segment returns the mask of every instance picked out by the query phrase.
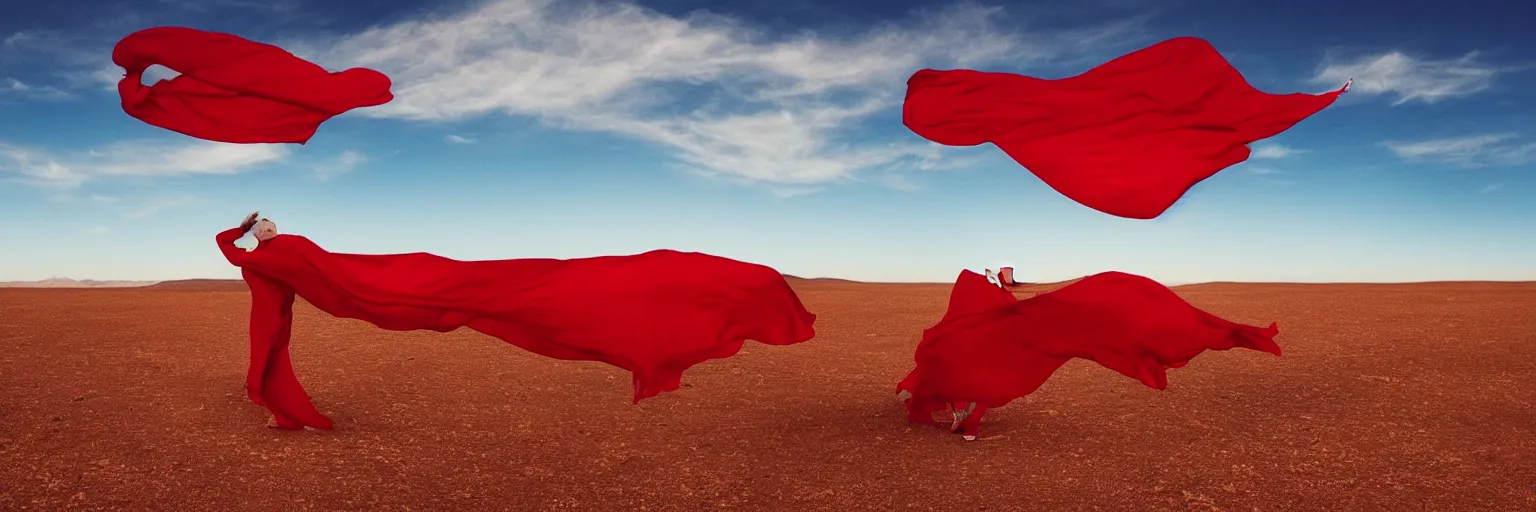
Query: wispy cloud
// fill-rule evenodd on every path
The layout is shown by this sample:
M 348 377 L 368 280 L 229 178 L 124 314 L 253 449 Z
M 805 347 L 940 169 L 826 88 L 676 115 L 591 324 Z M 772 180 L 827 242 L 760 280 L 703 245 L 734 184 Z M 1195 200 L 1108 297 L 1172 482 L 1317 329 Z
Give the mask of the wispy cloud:
M 122 76 L 121 69 L 111 65 L 110 54 L 113 41 L 93 38 L 93 30 L 69 33 L 50 30 L 26 30 L 9 34 L 0 40 L 0 63 L 12 68 L 39 67 L 63 81 L 61 87 L 86 87 L 95 88 L 106 79 L 98 75 L 105 73 L 99 70 L 106 66 L 116 71 L 118 79 Z
M 558 128 L 615 133 L 669 147 L 682 167 L 701 175 L 794 188 L 844 180 L 862 171 L 914 166 L 935 150 L 909 136 L 871 140 L 850 137 L 869 115 L 899 106 L 905 77 L 919 67 L 963 67 L 995 62 L 1027 65 L 1124 43 L 1140 26 L 1122 20 L 1077 30 L 1035 29 L 1025 35 L 997 9 L 964 4 L 904 21 L 885 23 L 858 34 L 833 36 L 806 33 L 779 38 L 736 20 L 702 14 L 676 18 L 631 4 L 540 0 L 489 0 L 459 13 L 386 25 L 335 39 L 279 43 L 328 66 L 367 66 L 392 76 L 396 100 L 386 105 L 359 111 L 359 115 L 426 121 L 452 121 L 494 113 L 534 117 Z
M 96 194 L 81 194 L 79 190 L 63 190 L 46 196 L 47 201 L 63 204 L 71 204 L 101 211 L 113 212 L 124 218 L 133 219 L 142 219 L 152 217 L 168 211 L 203 205 L 209 202 L 206 198 L 183 192 L 158 192 L 147 195 L 132 195 L 124 197 L 108 196 Z
M 123 70 L 110 62 L 110 54 L 113 41 L 87 39 L 82 35 L 48 31 L 25 31 L 13 33 L 0 42 L 0 65 L 9 70 L 44 70 L 42 74 L 30 76 L 24 85 L 34 88 L 45 87 L 65 93 L 50 99 L 72 99 L 80 96 L 69 93 L 78 90 L 91 90 L 100 91 L 115 90 L 116 83 L 124 76 Z M 6 84 L 0 83 L 0 89 Z M 39 85 L 46 81 L 51 83 Z
M 96 226 L 90 228 L 86 230 L 86 234 L 90 235 L 95 236 L 103 235 L 109 232 L 108 228 L 104 226 Z
M 36 186 L 75 188 L 88 181 L 108 177 L 144 177 L 207 174 L 235 174 L 284 159 L 289 151 L 286 146 L 261 144 L 230 144 L 198 141 L 189 143 L 168 144 L 149 142 L 124 142 L 66 155 L 12 145 L 0 141 L 0 171 L 15 174 L 19 180 Z
M 89 69 L 80 69 L 66 73 L 64 77 L 71 87 L 82 89 L 92 88 L 115 93 L 119 82 L 125 77 L 125 71 L 114 64 L 108 63 Z M 141 76 L 141 81 L 148 84 L 154 84 L 162 80 L 168 80 L 180 75 L 180 73 L 160 65 L 150 65 Z
M 889 188 L 905 192 L 916 192 L 922 188 L 919 184 L 913 181 L 910 177 L 900 174 L 888 174 L 880 177 L 879 183 Z
M 473 144 L 477 142 L 477 140 L 470 137 L 453 134 L 449 134 L 444 138 L 447 142 L 455 144 Z
M 1488 166 L 1509 166 L 1522 165 L 1536 161 L 1536 141 L 1523 141 L 1516 133 L 1491 133 L 1411 142 L 1391 141 L 1382 143 L 1397 156 L 1410 161 L 1432 161 L 1472 168 Z
M 1481 193 L 1490 193 L 1498 190 L 1503 188 L 1503 183 L 1492 183 L 1482 188 Z
M 78 89 L 112 89 L 124 73 L 110 59 L 116 41 L 132 32 L 151 26 L 203 26 L 211 19 L 232 16 L 243 17 L 243 24 L 261 26 L 279 22 L 291 31 L 295 25 L 322 26 L 330 20 L 306 11 L 301 0 L 157 0 L 160 4 L 171 9 L 142 5 L 152 0 L 140 0 L 136 2 L 111 2 L 93 6 L 94 21 L 65 30 L 38 27 L 7 34 L 0 32 L 0 67 L 34 70 L 42 70 L 40 74 L 20 77 L 32 85 L 43 84 L 67 91 Z M 153 79 L 175 76 L 152 67 L 146 75 Z
M 324 180 L 352 172 L 358 165 L 367 161 L 366 157 L 358 152 L 350 150 L 345 150 L 335 157 L 319 164 L 314 169 L 314 176 L 319 179 Z
M 1003 165 L 1008 165 L 1012 162 L 1011 158 L 1004 153 L 983 146 L 963 147 L 948 147 L 931 143 L 916 165 L 918 169 L 929 171 L 952 171 L 970 169 L 991 163 L 999 163 Z
M 1392 94 L 1396 97 L 1392 104 L 1401 105 L 1412 102 L 1433 103 L 1448 99 L 1467 97 L 1490 89 L 1499 74 L 1517 69 L 1481 61 L 1479 52 L 1471 52 L 1457 58 L 1438 59 L 1418 58 L 1395 50 L 1387 53 L 1328 63 L 1320 68 L 1312 81 L 1319 84 L 1339 84 L 1350 78 L 1356 79 L 1349 92 L 1356 95 Z
M 0 98 L 11 95 L 38 100 L 58 100 L 67 99 L 71 96 L 62 90 L 49 86 L 33 86 L 14 78 L 0 78 Z
M 1250 159 L 1282 159 L 1297 154 L 1306 152 L 1305 151 L 1278 144 L 1265 144 L 1253 148 L 1250 155 Z
M 201 203 L 202 199 L 191 195 L 179 194 L 151 198 L 130 209 L 125 210 L 124 216 L 131 219 L 143 219 L 168 210 L 177 209 Z
M 1278 174 L 1282 171 L 1273 168 L 1265 167 L 1247 166 L 1246 168 L 1250 173 L 1261 176 Z

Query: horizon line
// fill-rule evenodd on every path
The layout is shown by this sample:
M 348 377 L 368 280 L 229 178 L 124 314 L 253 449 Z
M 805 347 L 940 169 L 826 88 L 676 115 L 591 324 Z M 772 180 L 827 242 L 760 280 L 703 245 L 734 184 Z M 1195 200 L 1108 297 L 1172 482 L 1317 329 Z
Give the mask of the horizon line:
M 93 288 L 144 288 L 162 284 L 190 282 L 221 282 L 236 283 L 244 280 L 236 278 L 191 278 L 160 280 L 75 279 L 64 277 L 51 277 L 45 279 L 26 281 L 0 281 L 0 288 L 66 289 Z M 1475 279 L 1471 280 L 1382 281 L 1243 281 L 1221 280 L 1174 283 L 1159 283 L 1171 288 L 1204 285 L 1232 284 L 1241 285 L 1394 285 L 1439 284 L 1536 284 L 1536 280 L 1524 279 Z M 854 284 L 881 285 L 953 285 L 953 282 L 924 281 L 862 281 L 833 277 L 805 277 L 788 274 L 782 274 L 788 280 L 815 281 L 830 281 Z M 1079 277 L 1060 281 L 1046 282 L 1022 282 L 1012 288 L 1063 285 L 1083 279 Z M 78 286 L 60 285 L 50 286 L 27 286 L 44 284 L 51 281 L 59 281 L 82 284 Z M 95 286 L 85 283 L 104 283 Z

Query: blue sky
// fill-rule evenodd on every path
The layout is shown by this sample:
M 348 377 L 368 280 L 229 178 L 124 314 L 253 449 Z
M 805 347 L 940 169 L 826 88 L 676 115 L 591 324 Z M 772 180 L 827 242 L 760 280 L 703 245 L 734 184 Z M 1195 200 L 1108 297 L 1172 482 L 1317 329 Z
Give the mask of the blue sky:
M 1050 281 L 1110 270 L 1142 274 L 1170 284 L 1218 280 L 1300 281 L 1536 280 L 1536 108 L 1527 86 L 1536 76 L 1536 39 L 1527 34 L 1536 9 L 1529 0 L 1349 2 L 1089 0 L 1067 8 L 1064 2 L 781 1 L 650 0 L 639 3 L 556 1 L 82 0 L 14 3 L 0 19 L 0 281 L 51 277 L 147 280 L 238 276 L 213 247 L 212 236 L 257 208 L 288 232 L 306 235 L 333 251 L 371 253 L 426 251 L 462 259 L 596 256 L 666 248 L 701 251 L 774 266 L 785 273 L 879 281 L 949 281 L 959 269 L 1012 264 L 1023 281 Z M 1113 218 L 1060 197 L 992 146 L 938 149 L 899 124 L 905 78 L 918 68 L 970 68 L 1059 78 L 1171 36 L 1209 39 L 1255 86 L 1270 92 L 1322 92 L 1354 76 L 1357 86 L 1337 104 L 1255 148 L 1255 158 L 1200 184 L 1166 215 L 1151 221 Z M 223 31 L 278 45 L 329 68 L 371 67 L 394 78 L 396 101 L 333 119 L 305 146 L 207 144 L 143 124 L 121 112 L 112 85 L 122 72 L 109 62 L 112 44 L 134 30 L 163 24 Z

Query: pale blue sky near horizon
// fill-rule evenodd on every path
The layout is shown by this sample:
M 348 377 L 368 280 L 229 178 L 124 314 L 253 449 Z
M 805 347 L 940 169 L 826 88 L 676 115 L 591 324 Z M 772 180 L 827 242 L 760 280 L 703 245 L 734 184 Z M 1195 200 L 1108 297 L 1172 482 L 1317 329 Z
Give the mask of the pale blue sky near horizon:
M 1533 1 L 1491 0 L 1470 7 L 1443 2 L 1199 1 L 1093 0 L 1066 7 L 1060 2 L 827 1 L 735 2 L 697 0 L 555 1 L 88 0 L 8 5 L 0 26 L 0 282 L 44 279 L 155 280 L 238 277 L 211 239 L 254 209 L 333 251 L 363 253 L 430 252 L 460 259 L 600 256 L 664 248 L 699 251 L 772 266 L 787 274 L 872 281 L 950 282 L 959 270 L 1011 264 L 1022 281 L 1048 282 L 1117 269 L 1172 284 L 1213 281 L 1364 282 L 1536 279 L 1536 104 L 1528 87 L 1536 75 Z M 1356 86 L 1341 101 L 1275 138 L 1254 144 L 1255 158 L 1206 180 L 1158 220 L 1119 219 L 1078 205 L 1051 190 L 992 146 L 939 149 L 899 123 L 905 80 L 916 69 L 961 67 L 1056 78 L 1075 74 L 1110 58 L 1176 35 L 1210 40 L 1256 87 L 1272 93 L 1323 92 L 1354 76 Z M 370 67 L 393 77 L 396 101 L 334 118 L 306 145 L 229 145 L 202 142 L 144 124 L 123 114 L 112 85 L 122 72 L 109 61 L 113 43 L 133 31 L 163 24 L 222 31 L 281 46 L 329 68 Z

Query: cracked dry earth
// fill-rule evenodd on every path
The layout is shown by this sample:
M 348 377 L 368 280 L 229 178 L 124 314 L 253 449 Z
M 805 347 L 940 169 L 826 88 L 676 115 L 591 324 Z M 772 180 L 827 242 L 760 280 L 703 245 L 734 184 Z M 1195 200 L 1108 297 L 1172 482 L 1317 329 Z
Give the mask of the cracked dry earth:
M 795 280 L 807 307 L 819 314 L 817 339 L 790 348 L 749 344 L 738 357 L 705 363 L 687 372 L 685 389 L 631 406 L 628 374 L 603 364 L 546 360 L 476 333 L 387 332 L 356 321 L 333 319 L 301 303 L 292 347 L 297 370 L 319 408 L 337 420 L 335 432 L 283 432 L 267 428 L 265 412 L 244 397 L 247 295 L 239 282 L 111 290 L 0 289 L 0 510 L 1109 510 L 1536 510 L 1536 283 L 1445 283 L 1402 285 L 1211 284 L 1178 288 L 1193 304 L 1238 322 L 1280 325 L 1284 358 L 1249 351 L 1208 352 L 1170 374 L 1169 390 L 1158 392 L 1087 361 L 1072 361 L 1033 396 L 988 413 L 980 441 L 968 443 L 932 427 L 907 425 L 893 386 L 910 369 L 913 346 L 945 309 L 948 285 L 893 285 Z

